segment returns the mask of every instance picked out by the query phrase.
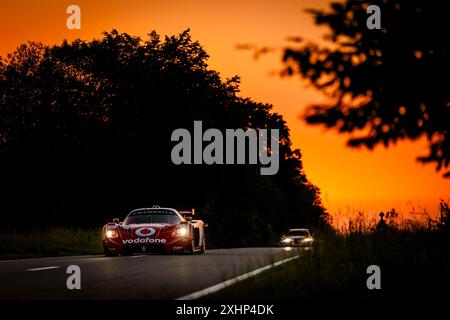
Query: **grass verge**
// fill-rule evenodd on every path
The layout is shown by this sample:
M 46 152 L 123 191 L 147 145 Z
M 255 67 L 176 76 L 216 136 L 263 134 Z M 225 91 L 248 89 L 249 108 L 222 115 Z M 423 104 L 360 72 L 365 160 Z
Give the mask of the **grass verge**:
M 96 254 L 102 254 L 101 229 L 87 229 L 58 227 L 60 228 L 50 228 L 43 230 L 17 231 L 18 230 L 6 231 L 0 231 L 0 259 L 31 258 L 53 256 Z
M 386 233 L 366 232 L 357 232 L 346 235 L 327 234 L 323 236 L 320 244 L 310 251 L 302 253 L 300 258 L 274 270 L 264 273 L 260 276 L 239 283 L 206 298 L 208 299 L 265 300 L 286 300 L 299 299 L 305 301 L 336 300 L 357 301 L 367 300 L 374 301 L 378 300 L 389 301 L 421 297 L 425 300 L 436 300 L 445 297 L 441 294 L 450 288 L 450 243 L 448 235 L 441 232 L 415 231 L 394 231 Z M 378 265 L 381 270 L 381 290 L 368 290 L 366 283 L 368 276 L 367 267 L 371 265 Z

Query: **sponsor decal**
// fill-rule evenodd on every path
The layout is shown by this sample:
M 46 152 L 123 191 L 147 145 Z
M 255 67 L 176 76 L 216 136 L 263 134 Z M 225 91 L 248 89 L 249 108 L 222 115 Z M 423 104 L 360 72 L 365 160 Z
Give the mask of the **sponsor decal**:
M 152 238 L 137 238 L 139 239 L 134 239 L 122 240 L 123 244 L 164 244 L 166 243 L 166 239 Z
M 135 232 L 136 235 L 142 237 L 147 237 L 152 236 L 156 232 L 154 228 L 148 227 L 144 227 L 137 229 Z
M 146 215 L 175 215 L 175 212 L 171 210 L 159 209 L 151 209 L 147 210 L 143 209 L 145 210 L 138 210 L 132 211 L 129 215 L 129 216 Z

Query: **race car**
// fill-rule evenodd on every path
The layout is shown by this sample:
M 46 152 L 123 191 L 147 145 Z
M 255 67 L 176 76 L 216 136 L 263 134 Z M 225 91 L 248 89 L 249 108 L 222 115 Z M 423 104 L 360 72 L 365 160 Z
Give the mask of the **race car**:
M 158 206 L 154 206 L 150 208 L 136 209 L 130 212 L 121 223 L 117 217 L 103 227 L 102 238 L 105 256 L 128 255 L 139 252 L 141 253 L 158 252 L 174 253 L 177 252 L 196 253 L 194 252 L 204 253 L 206 249 L 205 236 L 205 228 L 207 225 L 201 220 L 193 220 L 194 211 L 180 211 L 170 208 L 162 208 Z
M 286 235 L 281 238 L 281 245 L 284 246 L 293 246 L 308 247 L 312 247 L 314 242 L 314 240 L 311 235 L 308 229 L 304 228 L 297 228 L 293 229 L 290 229 Z

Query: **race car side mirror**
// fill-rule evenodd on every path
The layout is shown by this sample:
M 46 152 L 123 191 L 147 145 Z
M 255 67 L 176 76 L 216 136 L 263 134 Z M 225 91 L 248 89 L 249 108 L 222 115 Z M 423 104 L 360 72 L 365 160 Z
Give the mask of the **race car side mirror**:
M 204 227 L 207 227 L 210 226 L 206 223 L 204 223 Z
M 113 219 L 113 223 L 119 224 L 118 223 L 120 222 L 119 218 L 115 218 Z
M 192 221 L 192 216 L 185 216 L 185 220 L 188 221 Z

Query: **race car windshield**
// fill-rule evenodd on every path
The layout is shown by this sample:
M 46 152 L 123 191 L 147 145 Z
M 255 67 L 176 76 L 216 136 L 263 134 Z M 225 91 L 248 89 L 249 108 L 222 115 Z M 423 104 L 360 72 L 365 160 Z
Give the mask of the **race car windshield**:
M 155 210 L 153 211 L 136 211 L 131 213 L 126 217 L 124 221 L 124 225 L 137 224 L 149 224 L 153 223 L 170 224 L 177 224 L 181 222 L 179 216 L 172 211 L 168 210 Z
M 293 231 L 289 231 L 288 235 L 291 236 L 296 236 L 309 237 L 310 235 L 308 231 L 304 230 L 291 230 Z

